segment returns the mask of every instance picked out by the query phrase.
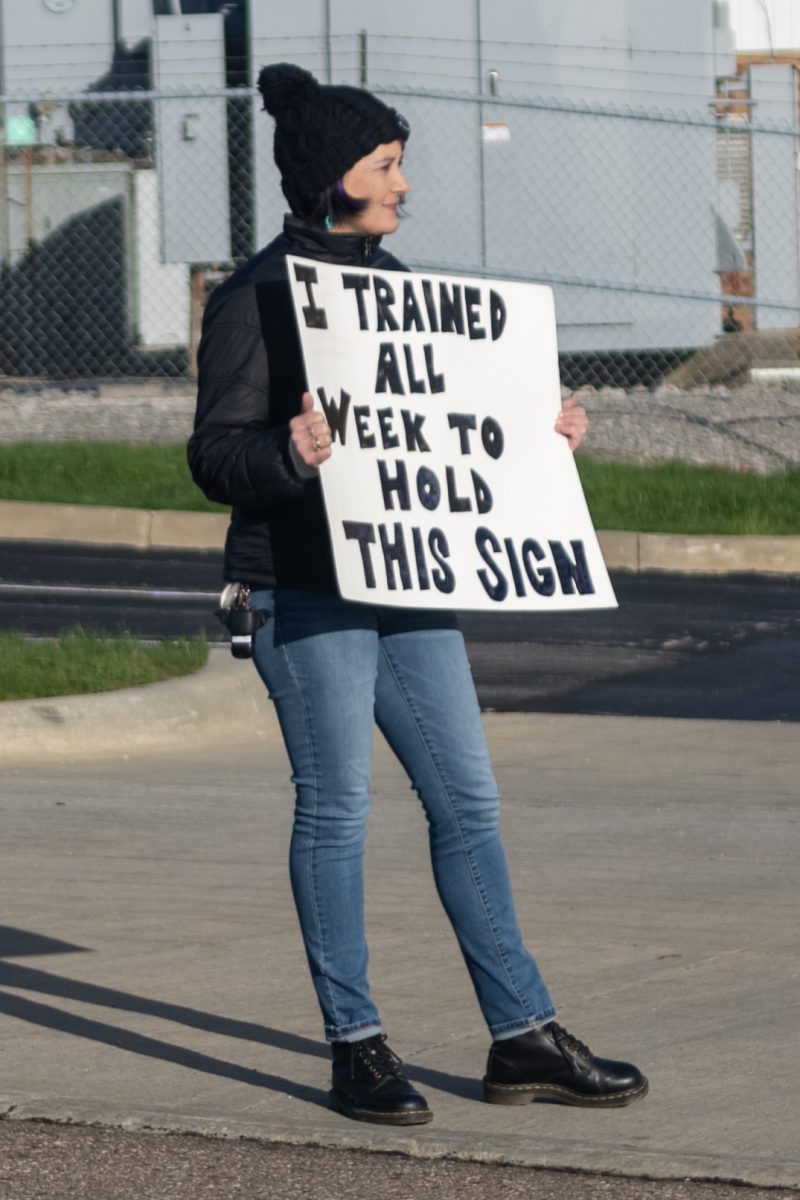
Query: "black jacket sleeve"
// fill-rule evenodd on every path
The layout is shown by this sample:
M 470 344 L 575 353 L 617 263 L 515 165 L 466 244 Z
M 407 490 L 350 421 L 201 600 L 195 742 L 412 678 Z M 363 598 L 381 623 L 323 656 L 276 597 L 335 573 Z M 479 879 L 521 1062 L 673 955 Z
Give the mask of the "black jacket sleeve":
M 209 500 L 237 507 L 268 509 L 277 504 L 302 499 L 307 484 L 293 470 L 288 450 L 289 432 L 287 423 L 270 427 L 269 367 L 252 286 L 244 285 L 227 291 L 224 284 L 220 298 L 212 294 L 207 308 L 198 356 L 198 396 L 194 430 L 188 445 L 188 461 L 193 478 Z

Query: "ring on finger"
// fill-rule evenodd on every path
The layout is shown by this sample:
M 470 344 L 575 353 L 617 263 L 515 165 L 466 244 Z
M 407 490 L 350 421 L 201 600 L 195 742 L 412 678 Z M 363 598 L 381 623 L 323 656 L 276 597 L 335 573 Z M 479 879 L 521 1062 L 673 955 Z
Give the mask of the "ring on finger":
M 312 435 L 311 442 L 313 450 L 317 452 L 322 449 L 322 444 L 319 439 L 315 431 Z

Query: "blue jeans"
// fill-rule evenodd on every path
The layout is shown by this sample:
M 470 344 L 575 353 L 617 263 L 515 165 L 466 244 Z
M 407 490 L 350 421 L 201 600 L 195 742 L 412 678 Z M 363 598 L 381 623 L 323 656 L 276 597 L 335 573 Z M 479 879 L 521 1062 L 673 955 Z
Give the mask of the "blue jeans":
M 522 944 L 498 825 L 499 801 L 463 639 L 450 614 L 355 604 L 324 593 L 284 589 L 253 592 L 252 605 L 271 616 L 256 634 L 254 660 L 274 702 L 293 771 L 296 805 L 290 855 L 291 881 L 307 955 L 329 1040 L 353 1040 L 381 1030 L 380 1018 L 369 992 L 363 906 L 362 858 L 368 812 L 374 722 L 379 727 L 410 778 L 426 813 L 435 884 L 458 940 L 485 1019 L 494 1037 L 523 1031 L 554 1016 L 553 1004 L 534 960 Z

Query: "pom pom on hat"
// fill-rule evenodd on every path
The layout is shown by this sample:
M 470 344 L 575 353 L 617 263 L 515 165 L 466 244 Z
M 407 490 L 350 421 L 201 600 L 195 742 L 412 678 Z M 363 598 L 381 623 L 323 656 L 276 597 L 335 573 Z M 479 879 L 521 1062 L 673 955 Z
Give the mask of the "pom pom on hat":
M 301 100 L 304 94 L 312 92 L 319 87 L 317 80 L 307 71 L 293 64 L 276 64 L 262 68 L 259 74 L 257 85 L 263 100 L 263 108 L 273 116 Z
M 283 191 L 294 214 L 306 218 L 313 213 L 324 190 L 336 182 L 360 159 L 380 145 L 409 138 L 410 127 L 401 115 L 367 91 L 344 85 L 322 85 L 307 71 L 293 64 L 282 63 L 263 67 L 257 80 L 264 107 L 275 119 L 274 156 L 281 174 Z

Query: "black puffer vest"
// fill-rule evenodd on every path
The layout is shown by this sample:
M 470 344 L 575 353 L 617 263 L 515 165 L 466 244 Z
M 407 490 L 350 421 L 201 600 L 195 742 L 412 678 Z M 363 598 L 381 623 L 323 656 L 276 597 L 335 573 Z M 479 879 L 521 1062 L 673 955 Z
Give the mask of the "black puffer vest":
M 318 231 L 287 215 L 283 233 L 241 267 L 212 293 L 205 311 L 199 354 L 198 396 L 194 430 L 187 449 L 192 477 L 209 499 L 232 506 L 231 522 L 226 542 L 224 576 L 227 581 L 242 581 L 258 587 L 287 587 L 336 592 L 335 575 L 319 479 L 301 480 L 293 469 L 288 450 L 288 421 L 300 411 L 301 396 L 307 385 L 284 260 L 288 253 L 336 264 L 403 270 L 403 264 L 378 246 L 380 239 Z

